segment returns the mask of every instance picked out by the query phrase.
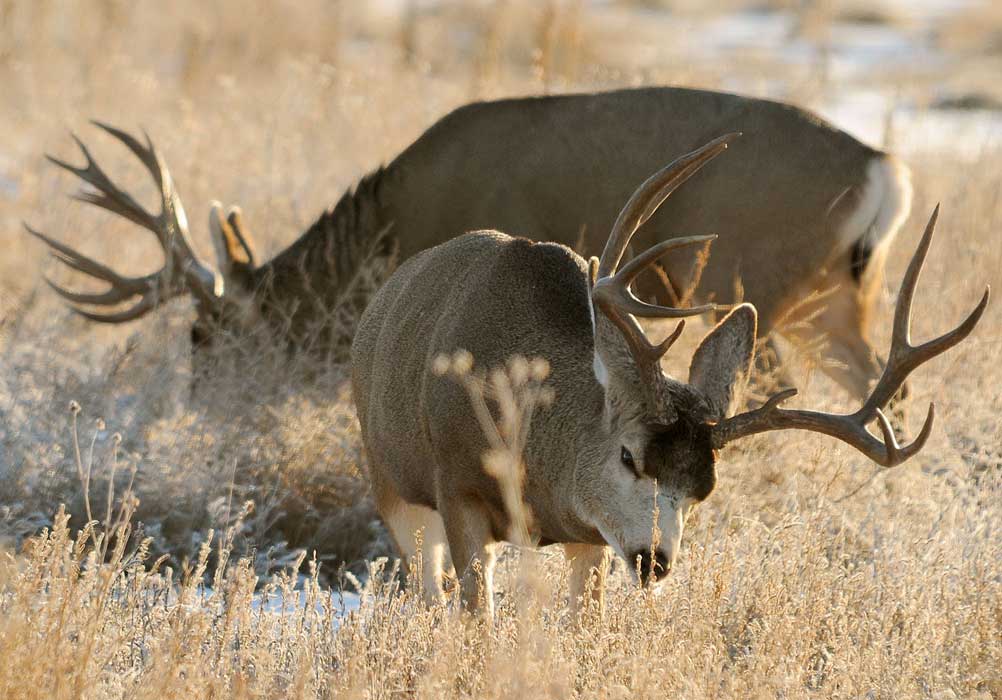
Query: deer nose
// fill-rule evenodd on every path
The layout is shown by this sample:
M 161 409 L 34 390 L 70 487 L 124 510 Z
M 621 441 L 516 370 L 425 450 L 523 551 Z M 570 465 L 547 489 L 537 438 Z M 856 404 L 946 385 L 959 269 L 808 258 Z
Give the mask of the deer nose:
M 652 582 L 655 582 L 667 575 L 670 569 L 670 564 L 667 556 L 662 550 L 656 550 L 652 559 L 651 551 L 649 550 L 639 550 L 634 553 L 631 558 L 632 565 L 639 568 L 639 574 L 642 583 L 646 585 Z M 639 559 L 639 566 L 637 563 Z

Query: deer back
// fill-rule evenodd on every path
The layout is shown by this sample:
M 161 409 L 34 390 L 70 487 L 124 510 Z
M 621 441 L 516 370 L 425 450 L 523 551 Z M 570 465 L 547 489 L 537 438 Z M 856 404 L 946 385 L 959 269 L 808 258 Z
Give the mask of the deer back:
M 693 232 L 719 235 L 702 282 L 703 295 L 731 301 L 736 277 L 745 282 L 747 296 L 768 320 L 773 306 L 797 291 L 798 285 L 867 232 L 867 220 L 848 233 L 839 225 L 850 212 L 832 211 L 832 205 L 851 188 L 883 190 L 897 172 L 886 156 L 803 109 L 776 102 L 709 91 L 675 88 L 643 88 L 600 93 L 505 100 L 464 106 L 438 122 L 390 165 L 392 209 L 410 206 L 407 229 L 398 231 L 401 259 L 464 230 L 491 228 L 575 247 L 582 237 L 585 256 L 599 253 L 620 207 L 640 181 L 662 164 L 663 153 L 687 153 L 719 133 L 742 131 L 746 136 L 733 145 L 732 167 L 703 170 L 673 197 L 672 206 L 659 209 L 632 244 L 641 250 L 656 241 Z M 667 270 L 676 286 L 686 287 L 693 272 L 693 261 L 684 257 L 668 261 Z M 414 217 L 414 202 L 421 202 L 421 213 Z

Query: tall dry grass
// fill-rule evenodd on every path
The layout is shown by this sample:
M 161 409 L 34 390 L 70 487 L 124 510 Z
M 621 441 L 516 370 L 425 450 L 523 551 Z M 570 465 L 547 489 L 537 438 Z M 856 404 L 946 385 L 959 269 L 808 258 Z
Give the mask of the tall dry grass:
M 6 561 L 0 615 L 0 687 L 7 697 L 393 697 L 402 694 L 424 697 L 664 697 L 996 697 L 1001 690 L 999 562 L 997 479 L 960 489 L 949 502 L 907 494 L 908 488 L 882 486 L 855 509 L 838 502 L 848 495 L 810 478 L 812 468 L 829 470 L 828 459 L 801 464 L 807 475 L 770 509 L 760 494 L 752 510 L 737 483 L 693 523 L 680 569 L 656 593 L 636 589 L 623 573 L 613 579 L 604 618 L 592 613 L 578 627 L 560 603 L 567 586 L 558 556 L 534 556 L 539 579 L 530 589 L 500 574 L 503 592 L 493 625 L 442 606 L 426 607 L 415 590 L 402 592 L 376 568 L 361 587 L 361 610 L 341 619 L 338 604 L 312 574 L 293 592 L 301 559 L 270 581 L 261 595 L 305 603 L 265 612 L 252 596 L 260 583 L 249 558 L 227 564 L 232 533 L 203 544 L 195 561 L 178 573 L 148 559 L 148 541 L 137 542 L 126 529 L 129 504 L 111 529 L 87 528 L 73 536 L 62 512 L 23 557 Z M 211 596 L 199 589 L 202 581 L 211 582 Z
M 40 282 L 43 252 L 19 231 L 22 219 L 124 269 L 146 272 L 158 265 L 156 246 L 119 221 L 71 204 L 63 195 L 72 184 L 42 160 L 42 152 L 71 153 L 67 129 L 85 131 L 88 116 L 150 131 L 166 155 L 203 247 L 205 202 L 240 202 L 265 255 L 281 249 L 362 173 L 400 150 L 442 113 L 473 98 L 669 81 L 808 100 L 854 87 L 820 63 L 786 64 L 761 51 L 704 56 L 692 35 L 664 35 L 659 3 L 505 2 L 412 3 L 403 14 L 380 10 L 393 3 L 173 3 L 67 2 L 0 2 L 0 361 L 0 538 L 7 551 L 0 574 L 0 697 L 664 697 L 1002 697 L 1002 427 L 1002 314 L 994 303 L 974 338 L 916 374 L 912 386 L 915 423 L 928 399 L 937 401 L 938 424 L 925 452 L 901 468 L 885 473 L 832 441 L 791 434 L 756 437 L 722 455 L 718 488 L 689 521 L 678 568 L 657 592 L 637 591 L 620 566 L 610 583 L 604 619 L 592 614 L 579 629 L 564 610 L 565 574 L 559 553 L 510 553 L 496 577 L 500 589 L 494 626 L 420 604 L 379 557 L 392 552 L 367 495 L 358 434 L 342 368 L 333 365 L 303 384 L 299 366 L 266 349 L 224 356 L 201 401 L 188 398 L 190 309 L 181 301 L 127 328 L 95 327 L 67 313 Z M 918 187 L 913 219 L 895 245 L 887 289 L 895 289 L 906 256 L 935 200 L 945 203 L 939 234 L 916 299 L 915 336 L 926 338 L 960 319 L 985 283 L 1002 284 L 1002 172 L 997 148 L 985 146 L 973 160 L 949 148 L 910 158 Z M 868 79 L 930 102 L 941 88 L 994 90 L 996 13 L 976 7 L 946 19 L 931 39 L 956 52 L 948 70 L 873 73 Z M 821 43 L 851 7 L 773 3 L 797 14 L 800 36 Z M 846 409 L 842 393 L 814 374 L 800 376 L 804 405 Z M 131 188 L 146 181 L 125 153 L 97 141 L 97 155 Z M 360 611 L 342 619 L 328 585 L 353 590 L 352 574 L 364 596 Z M 670 360 L 681 375 L 699 330 L 693 328 Z M 676 16 L 715 19 L 703 6 L 673 2 Z M 287 615 L 267 612 L 253 592 L 289 602 Z M 519 559 L 531 556 L 538 581 L 518 584 Z M 889 302 L 877 320 L 877 345 L 886 345 Z M 867 20 L 900 24 L 918 41 L 927 36 L 901 17 Z

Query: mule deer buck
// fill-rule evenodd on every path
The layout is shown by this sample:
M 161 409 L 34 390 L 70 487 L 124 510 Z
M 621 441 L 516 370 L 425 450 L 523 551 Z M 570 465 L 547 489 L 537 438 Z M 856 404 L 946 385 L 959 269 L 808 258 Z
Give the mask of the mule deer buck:
M 918 452 L 930 436 L 933 408 L 915 442 L 901 446 L 881 410 L 913 369 L 964 339 L 977 324 L 988 302 L 988 291 L 963 324 L 939 338 L 914 347 L 909 340 L 910 310 L 918 276 L 932 238 L 935 213 L 908 268 L 897 302 L 890 353 L 878 382 L 859 410 L 848 416 L 779 408 L 796 390 L 782 391 L 756 410 L 727 417 L 736 386 L 754 359 L 757 313 L 747 302 L 736 307 L 705 336 L 692 358 L 688 384 L 663 375 L 659 360 L 678 337 L 685 320 L 661 345 L 650 344 L 636 318 L 682 318 L 705 312 L 709 307 L 679 309 L 642 302 L 630 289 L 640 272 L 669 252 L 706 242 L 708 237 L 675 238 L 658 243 L 624 264 L 630 240 L 671 192 L 729 146 L 734 134 L 717 139 L 655 173 L 635 192 L 616 219 L 600 259 L 588 261 L 561 244 L 532 242 L 493 231 L 472 232 L 419 254 L 401 265 L 374 297 L 359 324 L 352 347 L 352 383 L 377 506 L 404 557 L 416 555 L 415 532 L 423 531 L 424 590 L 430 599 L 441 597 L 440 575 L 447 550 L 459 575 L 463 601 L 474 608 L 482 585 L 489 609 L 494 545 L 508 531 L 509 519 L 496 481 L 480 463 L 488 446 L 461 387 L 432 373 L 433 358 L 465 349 L 479 366 L 490 371 L 514 356 L 541 357 L 550 363 L 555 402 L 535 414 L 524 449 L 524 498 L 535 524 L 533 539 L 540 544 L 562 543 L 572 564 L 572 596 L 576 599 L 599 570 L 605 544 L 633 564 L 644 582 L 663 578 L 676 560 L 687 512 L 714 490 L 716 450 L 745 436 L 770 430 L 797 429 L 819 432 L 842 440 L 885 467 L 896 466 Z M 876 419 L 882 441 L 865 428 Z M 656 538 L 652 532 L 652 506 L 657 503 Z
M 909 211 L 911 192 L 908 172 L 896 159 L 866 146 L 808 112 L 785 104 L 708 91 L 673 88 L 646 88 L 591 94 L 502 100 L 465 106 L 440 120 L 390 164 L 367 175 L 284 252 L 262 265 L 237 208 L 224 220 L 221 207 L 213 206 L 209 221 L 220 262 L 215 270 L 195 254 L 179 199 L 163 160 L 151 146 L 106 125 L 101 127 L 126 144 L 151 171 L 160 188 L 164 213 L 154 218 L 111 182 L 82 146 L 87 164 L 81 168 L 54 161 L 97 189 L 80 197 L 154 231 L 169 260 L 161 274 L 128 278 L 39 233 L 63 263 L 111 286 L 105 293 L 85 294 L 55 289 L 93 320 L 116 323 L 138 318 L 171 297 L 190 292 L 199 311 L 191 335 L 197 350 L 211 343 L 213 329 L 239 327 L 262 319 L 293 347 L 306 346 L 326 357 L 336 341 L 325 313 L 342 305 L 351 320 L 365 307 L 363 298 L 343 304 L 356 272 L 368 260 L 394 252 L 400 261 L 466 231 L 492 228 L 573 246 L 582 237 L 586 254 L 599 253 L 617 210 L 639 181 L 659 167 L 660 154 L 688 152 L 715 134 L 743 130 L 734 168 L 699 174 L 669 209 L 657 213 L 635 242 L 647 248 L 674 231 L 701 231 L 718 234 L 712 261 L 695 292 L 696 301 L 734 302 L 736 281 L 759 312 L 758 332 L 766 336 L 783 319 L 811 316 L 814 329 L 827 336 L 830 360 L 823 368 L 857 397 L 863 398 L 882 367 L 867 340 L 867 327 L 890 242 Z M 663 264 L 671 287 L 658 297 L 668 304 L 696 283 L 697 267 L 690 259 L 671 259 Z M 821 309 L 800 304 L 812 291 L 829 288 Z M 118 308 L 126 301 L 137 302 L 128 309 L 96 314 L 95 308 Z

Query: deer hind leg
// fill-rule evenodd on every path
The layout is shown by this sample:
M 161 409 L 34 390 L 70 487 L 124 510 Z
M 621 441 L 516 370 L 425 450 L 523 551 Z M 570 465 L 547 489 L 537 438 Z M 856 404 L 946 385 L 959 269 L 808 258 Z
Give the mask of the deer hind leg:
M 405 502 L 390 484 L 381 484 L 377 491 L 377 507 L 392 536 L 400 554 L 408 566 L 416 566 L 419 560 L 421 582 L 424 598 L 429 605 L 440 603 L 444 600 L 442 580 L 444 564 L 449 556 L 443 521 L 438 512 L 430 508 Z
M 577 544 L 563 544 L 565 557 L 570 566 L 569 591 L 569 607 L 574 616 L 578 617 L 581 611 L 593 606 L 597 607 L 600 616 L 604 615 L 604 584 L 609 565 L 606 547 L 599 545 Z
M 483 504 L 471 499 L 453 499 L 440 500 L 445 530 L 460 589 L 462 604 L 470 611 L 482 610 L 489 618 L 493 617 L 494 610 L 493 591 L 493 574 L 496 556 L 496 545 L 489 514 Z

